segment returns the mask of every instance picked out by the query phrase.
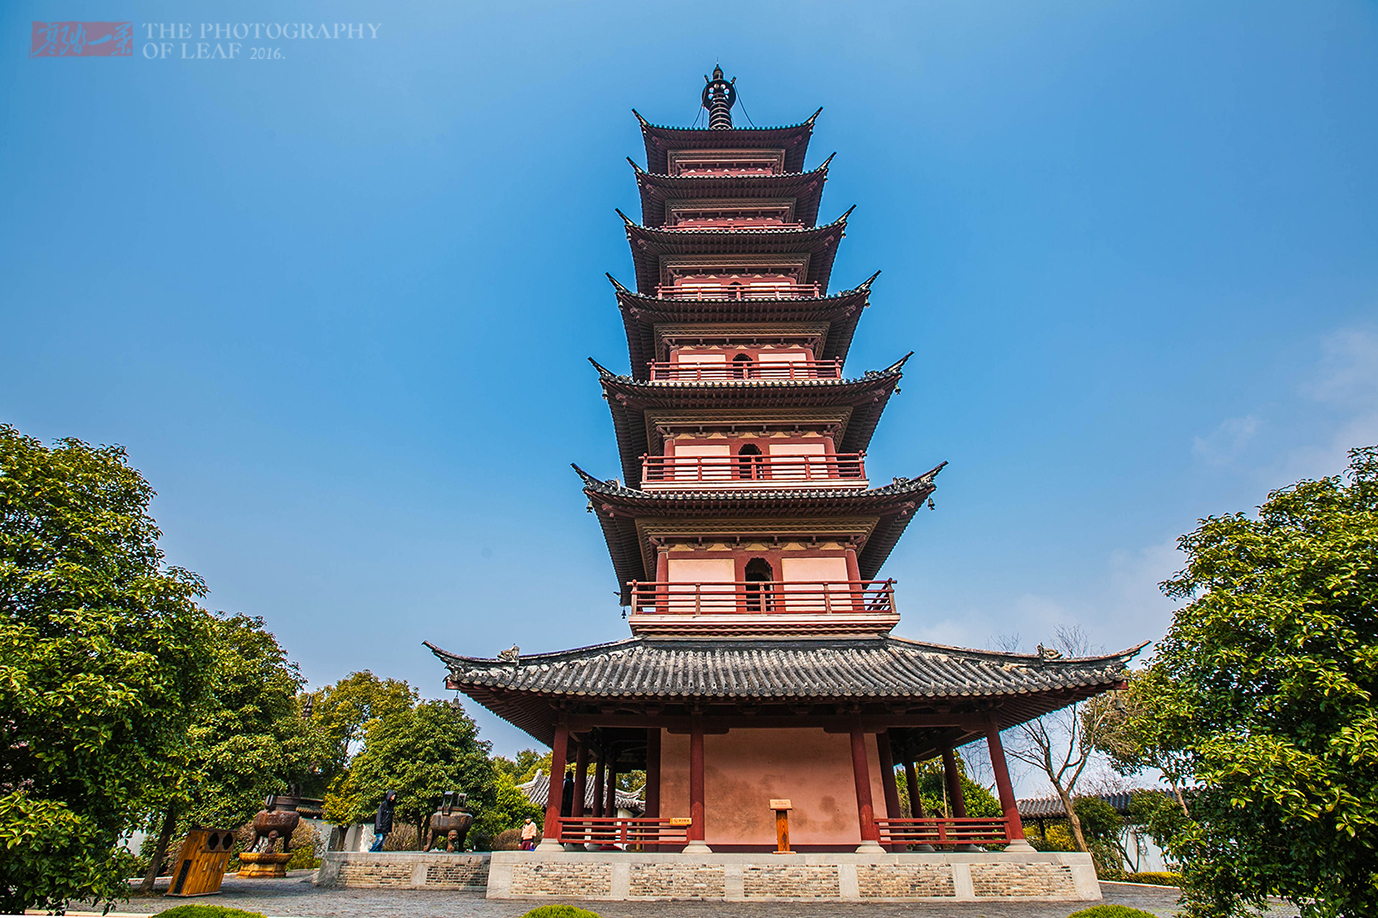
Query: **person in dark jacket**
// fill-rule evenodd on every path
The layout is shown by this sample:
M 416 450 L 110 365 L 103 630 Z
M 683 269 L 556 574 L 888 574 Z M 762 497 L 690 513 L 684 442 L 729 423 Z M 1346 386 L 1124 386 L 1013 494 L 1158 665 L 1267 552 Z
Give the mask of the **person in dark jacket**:
M 561 816 L 572 816 L 572 807 L 574 796 L 574 779 L 572 773 L 566 771 L 562 787 L 561 808 Z
M 395 791 L 389 790 L 377 809 L 375 816 L 374 830 L 375 834 L 371 852 L 377 852 L 382 850 L 387 835 L 392 831 L 395 803 L 397 795 Z

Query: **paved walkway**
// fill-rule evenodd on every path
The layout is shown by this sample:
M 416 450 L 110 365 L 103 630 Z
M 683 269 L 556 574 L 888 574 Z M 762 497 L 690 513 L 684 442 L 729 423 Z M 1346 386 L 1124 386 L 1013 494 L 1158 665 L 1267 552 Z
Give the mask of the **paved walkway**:
M 274 918 L 518 918 L 539 902 L 487 900 L 478 892 L 395 889 L 319 889 L 310 882 L 311 871 L 294 871 L 286 880 L 250 880 L 227 877 L 218 896 L 194 899 L 134 898 L 117 910 L 119 915 L 145 915 L 189 901 L 253 910 Z M 840 915 L 874 918 L 1063 918 L 1091 903 L 982 903 L 640 902 L 578 902 L 605 918 L 833 918 Z M 1176 916 L 1176 889 L 1117 883 L 1102 883 L 1104 902 L 1136 907 L 1163 918 Z M 1296 911 L 1273 909 L 1268 918 L 1290 918 Z

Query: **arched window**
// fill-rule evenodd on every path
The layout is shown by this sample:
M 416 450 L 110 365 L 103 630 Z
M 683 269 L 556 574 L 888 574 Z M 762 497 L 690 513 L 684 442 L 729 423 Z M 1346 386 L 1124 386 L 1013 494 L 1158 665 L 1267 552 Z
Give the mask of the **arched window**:
M 744 573 L 746 608 L 748 612 L 768 612 L 773 610 L 772 586 L 774 579 L 773 568 L 765 558 L 751 558 L 746 564 Z
M 740 353 L 732 358 L 733 374 L 734 378 L 747 378 L 752 376 L 752 365 L 753 361 L 751 355 L 744 353 Z
M 741 479 L 762 479 L 766 476 L 761 449 L 753 444 L 745 444 L 738 450 L 737 471 L 737 477 Z

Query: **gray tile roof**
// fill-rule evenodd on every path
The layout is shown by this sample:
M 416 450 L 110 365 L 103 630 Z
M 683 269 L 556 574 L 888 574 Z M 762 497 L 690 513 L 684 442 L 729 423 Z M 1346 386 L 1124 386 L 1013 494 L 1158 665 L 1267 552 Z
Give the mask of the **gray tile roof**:
M 517 786 L 532 803 L 543 808 L 547 805 L 549 790 L 549 775 L 539 770 L 532 780 Z M 616 802 L 619 809 L 627 809 L 639 815 L 644 812 L 645 805 L 640 793 L 631 793 L 618 789 L 616 793 Z M 591 814 L 595 803 L 596 788 L 594 781 L 591 777 L 586 780 L 585 795 L 585 814 Z
M 819 297 L 731 300 L 662 299 L 628 290 L 611 275 L 607 275 L 614 287 L 627 334 L 633 378 L 645 381 L 649 375 L 648 362 L 657 358 L 655 325 L 685 323 L 754 322 L 828 323 L 828 332 L 819 360 L 846 359 L 857 323 L 868 301 L 871 285 L 880 272 L 876 273 L 855 288 Z
M 579 649 L 520 657 L 516 662 L 458 656 L 428 645 L 450 670 L 452 681 L 460 687 L 490 687 L 537 693 L 595 698 L 760 699 L 932 699 L 956 697 L 1016 695 L 1072 688 L 1108 687 L 1123 681 L 1127 661 L 1138 649 L 1103 657 L 1048 660 L 1032 655 L 961 649 L 887 636 L 867 639 L 779 641 L 769 640 L 670 641 L 635 638 Z

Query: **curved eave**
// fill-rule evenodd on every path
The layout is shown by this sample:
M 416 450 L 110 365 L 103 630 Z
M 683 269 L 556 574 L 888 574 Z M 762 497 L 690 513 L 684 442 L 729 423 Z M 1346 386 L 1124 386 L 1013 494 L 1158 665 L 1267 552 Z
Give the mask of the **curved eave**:
M 681 128 L 651 124 L 633 110 L 640 123 L 646 152 L 647 172 L 668 173 L 668 153 L 672 150 L 695 149 L 783 149 L 785 172 L 802 172 L 808 145 L 815 120 L 822 108 L 807 120 L 798 124 L 782 127 L 717 129 Z
M 816 223 L 828 169 L 826 163 L 807 173 L 786 173 L 770 176 L 672 176 L 635 169 L 642 205 L 642 223 L 649 227 L 663 227 L 666 216 L 666 201 L 674 200 L 793 198 L 795 202 L 795 220 L 808 227 L 813 227 Z
M 553 653 L 524 656 L 515 661 L 460 656 L 426 644 L 448 671 L 447 687 L 456 688 L 545 743 L 552 738 L 556 710 L 593 712 L 611 700 L 634 708 L 639 704 L 698 706 L 729 712 L 736 703 L 834 706 L 839 701 L 881 713 L 891 706 L 940 703 L 975 712 L 994 712 L 1004 728 L 1122 685 L 1129 662 L 1145 645 L 1107 656 L 1049 661 L 1036 656 L 960 649 L 888 636 L 868 639 L 823 639 L 792 641 L 736 639 L 693 642 L 638 638 Z
M 575 466 L 584 484 L 584 491 L 604 533 L 625 605 L 628 580 L 654 580 L 655 573 L 646 557 L 636 519 L 645 517 L 707 519 L 786 519 L 794 517 L 873 517 L 878 520 L 857 557 L 862 579 L 874 579 L 915 514 L 936 488 L 934 480 L 946 462 L 914 479 L 897 479 L 893 484 L 863 492 L 828 490 L 737 492 L 692 491 L 651 493 L 594 478 Z
M 653 294 L 660 281 L 661 256 L 809 255 L 808 273 L 803 282 L 817 284 L 826 291 L 839 243 L 845 235 L 847 215 L 829 224 L 803 229 L 773 227 L 769 228 L 730 230 L 708 229 L 665 229 L 649 227 L 627 221 L 626 231 L 634 263 L 638 288 L 642 293 Z
M 825 297 L 809 298 L 704 301 L 661 299 L 628 290 L 610 277 L 614 285 L 627 336 L 633 378 L 645 381 L 648 377 L 648 364 L 657 358 L 655 326 L 668 324 L 791 323 L 828 323 L 828 332 L 818 360 L 845 360 L 860 316 L 868 305 L 871 279 L 856 288 Z
M 865 451 L 887 403 L 901 379 L 905 358 L 891 367 L 855 380 L 765 380 L 659 383 L 646 382 L 612 374 L 599 366 L 600 378 L 613 420 L 626 482 L 633 487 L 640 484 L 641 456 L 650 452 L 644 412 L 649 409 L 677 410 L 748 408 L 752 409 L 833 408 L 842 407 L 852 409 L 845 433 L 835 448 L 837 452 L 853 453 Z

